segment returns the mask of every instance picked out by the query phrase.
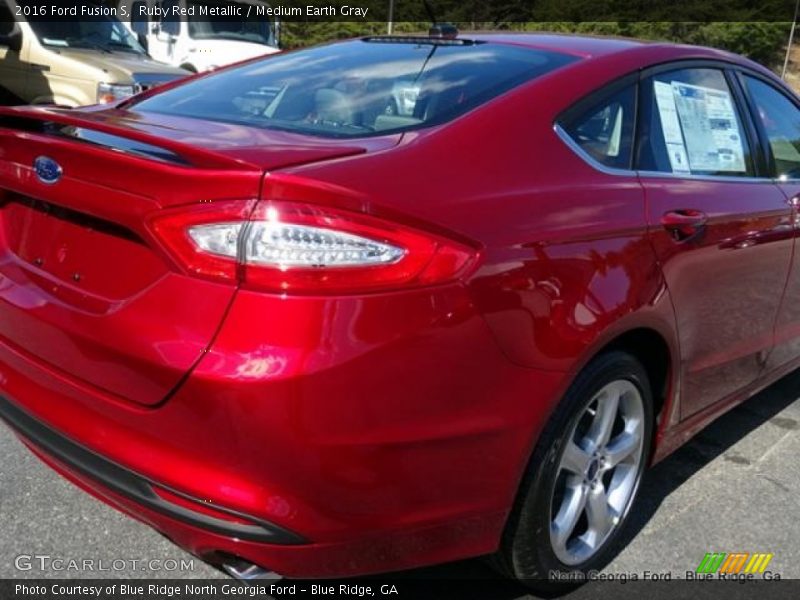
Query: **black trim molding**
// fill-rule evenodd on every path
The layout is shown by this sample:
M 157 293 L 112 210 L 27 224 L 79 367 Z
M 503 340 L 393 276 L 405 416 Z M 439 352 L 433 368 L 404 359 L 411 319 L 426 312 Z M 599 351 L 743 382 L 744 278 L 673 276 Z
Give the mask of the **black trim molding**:
M 0 417 L 16 432 L 35 446 L 65 465 L 93 480 L 112 491 L 138 503 L 147 508 L 188 524 L 228 537 L 251 541 L 282 545 L 295 545 L 307 543 L 302 537 L 269 522 L 225 508 L 219 507 L 188 496 L 160 484 L 156 484 L 76 443 L 44 424 L 4 397 L 0 396 Z M 155 485 L 187 500 L 249 523 L 237 523 L 195 511 L 169 502 L 159 497 L 153 489 Z

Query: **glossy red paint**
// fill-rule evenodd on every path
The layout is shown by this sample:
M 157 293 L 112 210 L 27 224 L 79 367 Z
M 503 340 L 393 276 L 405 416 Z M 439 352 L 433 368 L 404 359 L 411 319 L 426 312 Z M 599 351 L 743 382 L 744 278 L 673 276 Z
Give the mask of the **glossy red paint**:
M 773 329 L 793 250 L 796 225 L 782 191 L 771 183 L 728 185 L 613 175 L 591 167 L 561 141 L 552 127 L 558 115 L 585 95 L 637 69 L 669 61 L 702 59 L 753 65 L 725 53 L 705 49 L 554 36 L 497 36 L 487 40 L 570 52 L 582 59 L 497 98 L 447 125 L 364 140 L 336 141 L 113 108 L 67 111 L 52 109 L 4 109 L 0 137 L 0 394 L 62 435 L 165 489 L 276 525 L 300 536 L 308 543 L 285 545 L 242 541 L 173 518 L 100 484 L 27 440 L 45 461 L 94 495 L 151 525 L 193 553 L 212 559 L 220 553 L 234 554 L 291 577 L 343 576 L 407 568 L 495 551 L 526 464 L 543 426 L 577 372 L 601 350 L 634 334 L 665 349 L 667 375 L 660 398 L 654 461 L 665 455 L 713 418 L 798 363 L 790 353 L 770 371 L 755 359 L 773 347 Z M 392 223 L 472 250 L 475 262 L 454 281 L 357 294 L 275 293 L 195 275 L 149 226 L 164 215 L 224 206 L 246 216 L 270 202 L 309 203 Z M 188 167 L 136 157 L 46 134 L 28 125 L 42 121 L 75 125 L 171 150 L 200 166 Z M 709 216 L 708 237 L 699 246 L 677 246 L 660 222 L 665 211 L 698 208 Z M 40 183 L 31 166 L 41 154 L 59 161 L 66 175 L 56 187 Z M 737 247 L 736 239 L 756 228 L 766 243 Z M 759 304 L 757 284 L 771 289 L 768 305 Z M 693 201 L 676 205 L 675 194 Z

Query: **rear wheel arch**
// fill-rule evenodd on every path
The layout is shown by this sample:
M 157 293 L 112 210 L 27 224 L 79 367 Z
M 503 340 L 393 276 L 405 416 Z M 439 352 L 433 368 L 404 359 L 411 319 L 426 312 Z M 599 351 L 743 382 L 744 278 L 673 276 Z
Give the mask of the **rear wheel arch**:
M 196 73 L 199 71 L 198 70 L 193 64 L 189 63 L 184 63 L 180 65 L 180 68 L 188 71 L 192 73 Z
M 592 356 L 570 381 L 568 388 L 554 410 L 537 441 L 529 458 L 518 488 L 511 511 L 500 541 L 498 553 L 492 557 L 492 564 L 504 574 L 517 578 L 523 578 L 523 582 L 540 591 L 566 591 L 561 582 L 547 581 L 553 569 L 574 567 L 553 564 L 549 559 L 543 560 L 553 550 L 542 540 L 549 528 L 540 517 L 550 510 L 541 502 L 550 501 L 551 485 L 556 485 L 549 472 L 558 465 L 566 438 L 585 407 L 591 400 L 599 380 L 616 381 L 629 378 L 642 392 L 645 421 L 643 454 L 638 469 L 640 479 L 642 470 L 646 468 L 649 451 L 647 441 L 654 438 L 654 401 L 646 367 L 629 350 L 632 346 L 631 340 L 640 336 L 644 339 L 655 332 L 644 332 L 626 336 L 620 335 Z M 601 550 L 589 559 L 593 566 L 581 565 L 581 568 L 601 568 L 620 548 L 620 538 L 618 530 L 613 538 L 604 542 Z M 621 518 L 624 522 L 630 507 L 628 503 Z
M 648 390 L 652 399 L 652 411 L 650 419 L 652 430 L 651 445 L 646 454 L 652 462 L 658 437 L 658 432 L 665 416 L 671 411 L 672 405 L 670 398 L 674 397 L 673 388 L 678 385 L 675 374 L 679 358 L 674 338 L 670 338 L 669 333 L 663 330 L 663 324 L 649 323 L 645 325 L 639 325 L 598 338 L 596 342 L 576 364 L 576 369 L 566 378 L 567 386 L 562 395 L 554 404 L 553 412 L 547 420 L 553 419 L 566 398 L 566 394 L 580 376 L 588 369 L 592 369 L 606 358 L 627 355 L 639 363 L 646 373 Z M 504 531 L 502 544 L 508 544 L 508 537 L 517 517 L 520 499 L 526 492 L 526 485 L 529 481 L 528 474 L 540 443 L 542 431 L 538 439 L 533 440 L 530 452 L 525 461 L 515 495 L 514 506 Z M 505 573 L 509 574 L 508 564 L 502 565 L 502 561 L 497 556 L 491 561 Z
M 663 335 L 655 329 L 647 327 L 639 327 L 620 334 L 608 342 L 592 355 L 587 364 L 600 355 L 615 351 L 620 351 L 631 355 L 641 363 L 647 373 L 654 404 L 653 415 L 657 426 L 660 422 L 663 410 L 667 407 L 667 399 L 673 386 L 671 380 L 674 374 L 673 358 L 669 343 Z

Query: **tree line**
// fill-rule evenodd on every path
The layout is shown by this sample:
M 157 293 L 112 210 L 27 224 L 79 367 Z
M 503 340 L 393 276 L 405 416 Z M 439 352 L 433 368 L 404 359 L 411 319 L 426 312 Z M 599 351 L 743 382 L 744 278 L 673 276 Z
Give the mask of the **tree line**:
M 632 21 L 530 21 L 526 22 L 494 20 L 466 19 L 454 22 L 461 32 L 494 30 L 505 31 L 537 31 L 619 36 L 701 45 L 724 49 L 744 55 L 769 67 L 776 68 L 780 65 L 789 34 L 790 22 L 749 21 L 695 22 L 656 21 L 652 22 Z M 333 40 L 360 36 L 385 34 L 388 26 L 383 22 L 315 22 L 287 21 L 282 24 L 282 44 L 284 48 L 293 48 L 317 44 Z M 395 34 L 426 33 L 430 25 L 428 20 L 396 22 L 394 28 Z M 476 11 L 472 16 L 484 16 Z M 466 3 L 466 10 L 474 3 Z M 501 4 L 508 9 L 508 3 Z

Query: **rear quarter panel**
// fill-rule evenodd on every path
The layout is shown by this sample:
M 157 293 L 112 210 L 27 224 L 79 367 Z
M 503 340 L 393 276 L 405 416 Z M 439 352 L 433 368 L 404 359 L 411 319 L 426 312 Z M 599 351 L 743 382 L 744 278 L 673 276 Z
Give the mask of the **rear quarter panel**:
M 635 174 L 624 176 L 605 174 L 588 165 L 560 140 L 552 127 L 558 115 L 581 97 L 648 64 L 694 55 L 703 50 L 645 46 L 616 55 L 588 59 L 529 83 L 438 129 L 407 133 L 398 150 L 301 169 L 294 172 L 356 190 L 360 196 L 370 198 L 376 211 L 386 206 L 479 242 L 483 249 L 481 266 L 465 283 L 508 359 L 521 366 L 570 374 L 567 383 L 602 347 L 624 332 L 643 327 L 658 331 L 671 349 L 674 364 L 679 364 L 673 307 L 649 240 L 643 192 Z M 556 397 L 549 399 L 549 410 L 559 401 Z M 668 421 L 677 420 L 677 413 L 670 414 Z

